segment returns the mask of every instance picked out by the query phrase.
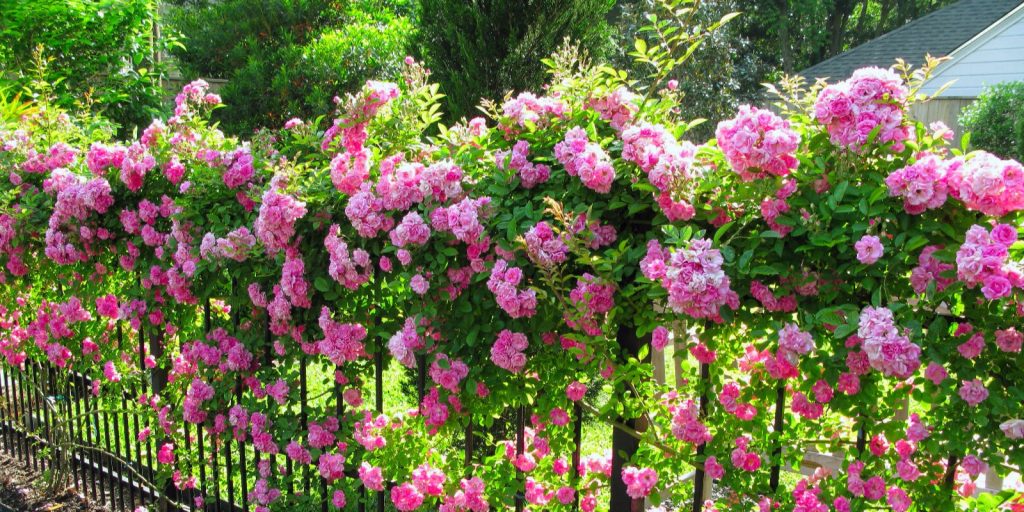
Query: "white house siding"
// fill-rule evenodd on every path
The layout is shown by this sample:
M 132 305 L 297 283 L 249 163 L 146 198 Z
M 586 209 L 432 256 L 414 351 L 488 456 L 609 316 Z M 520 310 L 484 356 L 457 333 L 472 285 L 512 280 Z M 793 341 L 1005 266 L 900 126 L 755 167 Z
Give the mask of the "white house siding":
M 933 78 L 923 86 L 923 92 L 932 93 L 948 82 L 956 80 L 941 96 L 948 98 L 976 98 L 986 86 L 1008 81 L 1024 81 L 1024 3 L 1004 18 L 952 53 L 950 61 L 940 66 Z

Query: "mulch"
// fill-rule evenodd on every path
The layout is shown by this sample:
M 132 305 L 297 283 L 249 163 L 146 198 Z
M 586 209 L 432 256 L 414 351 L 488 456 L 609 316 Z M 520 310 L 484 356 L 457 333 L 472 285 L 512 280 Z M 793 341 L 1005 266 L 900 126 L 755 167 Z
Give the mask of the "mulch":
M 42 481 L 42 473 L 33 470 L 25 464 L 0 451 L 0 512 L 10 511 L 23 512 L 108 512 L 107 508 L 88 503 L 72 490 L 67 490 L 56 496 L 46 496 L 41 493 Z

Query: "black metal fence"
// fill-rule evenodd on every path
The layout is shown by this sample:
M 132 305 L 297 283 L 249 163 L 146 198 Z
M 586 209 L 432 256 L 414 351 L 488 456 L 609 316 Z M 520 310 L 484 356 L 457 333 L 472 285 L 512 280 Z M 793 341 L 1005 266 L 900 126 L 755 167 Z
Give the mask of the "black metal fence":
M 183 423 L 184 453 L 194 455 L 198 462 L 183 479 L 195 477 L 195 488 L 181 490 L 170 484 L 160 489 L 153 488 L 158 472 L 156 461 L 158 434 L 139 439 L 146 425 L 140 424 L 138 396 L 160 394 L 167 382 L 167 368 L 156 368 L 138 386 L 125 386 L 119 396 L 93 394 L 91 380 L 85 375 L 29 360 L 17 369 L 0 361 L 0 447 L 30 469 L 49 476 L 63 470 L 81 496 L 120 512 L 158 503 L 169 510 L 231 512 L 251 510 L 250 493 L 257 478 L 259 459 L 271 459 L 274 467 L 284 466 L 287 473 L 294 476 L 282 492 L 318 497 L 321 511 L 331 509 L 327 483 L 312 464 L 297 466 L 283 454 L 262 454 L 249 442 L 212 434 L 212 420 L 202 425 Z M 636 431 L 644 430 L 643 420 L 620 419 L 613 430 L 610 511 L 642 511 L 645 502 L 629 498 L 618 476 L 623 464 L 637 448 Z M 470 421 L 464 432 L 465 467 L 469 467 L 495 450 L 483 441 L 489 437 L 473 430 L 482 427 Z M 140 368 L 147 352 L 159 358 L 163 343 L 156 332 L 147 341 L 144 330 L 138 334 L 138 346 L 127 347 L 122 327 L 118 324 L 116 342 L 121 351 L 138 351 Z M 359 487 L 347 510 L 387 510 L 391 484 L 380 493 Z M 506 412 L 504 423 L 514 435 L 517 455 L 525 452 L 526 423 L 531 411 L 521 407 Z M 384 413 L 385 347 L 379 346 L 374 355 L 374 410 Z M 712 486 L 699 466 L 689 478 L 675 485 L 693 485 L 692 511 L 700 512 Z M 301 432 L 309 427 L 307 358 L 303 357 L 299 369 L 299 418 Z M 574 409 L 572 468 L 579 468 L 585 410 L 577 404 Z M 701 416 L 708 416 L 710 367 L 702 364 L 698 383 Z M 782 447 L 777 435 L 767 485 L 774 492 L 780 484 L 781 459 Z M 773 430 L 781 434 L 785 426 L 785 391 L 779 386 L 775 399 Z M 649 340 L 638 338 L 625 327 L 618 332 L 620 346 L 636 355 Z M 425 396 L 428 367 L 425 355 L 417 357 L 416 388 L 420 404 Z M 341 384 L 334 382 L 333 397 L 338 417 L 346 413 Z M 862 453 L 867 442 L 863 423 L 856 431 L 856 449 Z M 266 335 L 264 362 L 269 365 L 271 338 L 268 325 L 263 327 Z M 236 377 L 234 399 L 241 403 L 244 386 L 240 377 Z M 514 507 L 518 512 L 525 508 L 525 495 L 521 492 L 514 496 Z M 204 305 L 204 330 L 211 331 L 210 303 Z M 955 458 L 951 458 L 944 484 L 951 489 Z M 349 467 L 346 475 L 358 482 L 357 469 Z M 574 507 L 579 510 L 579 492 Z
M 319 497 L 321 511 L 331 509 L 327 481 L 318 475 L 314 464 L 295 468 L 292 460 L 282 454 L 261 454 L 248 442 L 211 434 L 211 420 L 202 426 L 183 422 L 184 453 L 194 454 L 199 462 L 191 474 L 182 478 L 196 477 L 195 489 L 179 489 L 169 483 L 164 489 L 155 489 L 152 482 L 157 481 L 156 453 L 159 433 L 138 440 L 146 425 L 139 422 L 137 397 L 161 393 L 167 382 L 167 368 L 151 369 L 149 381 L 137 386 L 126 386 L 120 397 L 93 394 L 88 376 L 27 359 L 20 369 L 0 361 L 0 441 L 4 450 L 32 470 L 47 474 L 64 469 L 71 483 L 84 498 L 117 511 L 133 511 L 136 507 L 157 504 L 170 510 L 231 512 L 251 510 L 250 494 L 256 479 L 258 460 L 268 457 L 296 476 L 283 491 Z M 381 493 L 360 488 L 358 500 L 350 498 L 349 510 L 388 510 L 390 482 Z M 470 422 L 463 435 L 466 468 L 486 455 L 483 440 Z M 526 425 L 530 412 L 521 406 L 506 413 L 505 423 L 514 427 L 517 455 L 524 452 Z M 374 357 L 374 406 L 376 413 L 384 412 L 384 347 L 380 346 Z M 309 384 L 305 357 L 299 367 L 300 430 L 308 429 Z M 163 343 L 154 332 L 147 341 L 144 330 L 138 333 L 138 347 L 124 348 L 138 353 L 140 368 L 147 352 L 159 358 Z M 581 459 L 583 409 L 575 407 L 573 467 L 578 467 Z M 425 396 L 428 365 L 425 355 L 417 357 L 416 386 L 420 404 Z M 333 384 L 337 415 L 345 414 L 341 384 Z M 204 306 L 205 332 L 211 331 L 210 302 Z M 514 498 L 516 511 L 525 509 L 525 496 L 520 492 Z M 243 385 L 240 377 L 235 381 L 235 399 L 241 402 Z M 270 363 L 270 331 L 266 325 L 267 348 L 262 357 Z M 117 346 L 126 342 L 121 324 L 117 326 Z M 345 475 L 357 480 L 358 472 L 352 466 Z M 580 508 L 577 494 L 575 509 Z

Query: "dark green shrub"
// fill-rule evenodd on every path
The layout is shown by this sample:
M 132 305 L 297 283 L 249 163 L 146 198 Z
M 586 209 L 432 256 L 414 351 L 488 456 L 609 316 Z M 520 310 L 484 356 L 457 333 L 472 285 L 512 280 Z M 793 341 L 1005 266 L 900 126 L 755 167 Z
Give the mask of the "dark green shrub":
M 218 3 L 193 3 L 176 9 L 172 15 L 173 25 L 186 39 L 185 47 L 175 53 L 187 78 L 204 77 L 225 78 L 229 83 L 220 91 L 228 107 L 217 111 L 215 116 L 230 133 L 246 133 L 261 127 L 278 127 L 291 117 L 309 118 L 328 113 L 333 109 L 332 98 L 356 89 L 368 79 L 394 79 L 397 75 L 410 38 L 414 32 L 412 1 L 388 0 L 362 0 L 347 2 L 332 0 L 229 0 Z
M 598 60 L 607 53 L 611 42 L 611 31 L 606 17 L 615 1 L 607 0 L 420 0 L 420 36 L 417 46 L 446 98 L 446 109 L 453 118 L 472 115 L 480 99 L 500 100 L 507 91 L 519 92 L 539 87 L 546 78 L 545 68 L 537 63 L 552 54 L 567 37 Z
M 64 108 L 73 108 L 76 104 L 85 105 L 116 122 L 127 131 L 136 126 L 145 126 L 159 110 L 163 96 L 159 83 L 162 68 L 154 60 L 154 53 L 173 41 L 154 37 L 154 24 L 156 20 L 156 3 L 151 0 L 0 0 L 0 78 L 13 82 L 15 88 L 25 88 L 33 79 L 51 83 L 55 101 Z M 38 61 L 39 55 L 48 62 L 43 65 Z M 37 70 L 46 70 L 38 77 Z
M 974 147 L 991 152 L 1003 158 L 1011 158 L 1017 160 L 1024 160 L 1024 82 L 1007 82 L 988 87 L 976 101 L 964 109 L 959 122 L 965 130 L 971 132 L 971 143 Z

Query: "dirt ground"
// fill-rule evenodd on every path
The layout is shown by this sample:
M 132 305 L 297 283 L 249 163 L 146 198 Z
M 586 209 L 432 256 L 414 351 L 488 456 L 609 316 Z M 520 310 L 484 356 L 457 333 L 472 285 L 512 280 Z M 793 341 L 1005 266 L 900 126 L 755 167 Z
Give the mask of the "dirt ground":
M 0 511 L 7 509 L 18 512 L 108 512 L 108 509 L 88 503 L 72 491 L 66 491 L 58 496 L 43 496 L 40 491 L 41 473 L 32 471 L 30 467 L 0 451 Z

